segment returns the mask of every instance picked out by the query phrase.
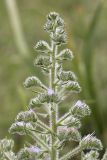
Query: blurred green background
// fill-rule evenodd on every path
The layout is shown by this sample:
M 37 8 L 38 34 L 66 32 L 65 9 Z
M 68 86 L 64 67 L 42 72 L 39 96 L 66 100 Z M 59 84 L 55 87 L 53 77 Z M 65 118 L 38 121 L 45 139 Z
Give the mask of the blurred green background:
M 68 44 L 64 47 L 69 47 L 74 52 L 75 58 L 72 63 L 66 63 L 64 66 L 75 71 L 79 82 L 82 87 L 82 91 L 78 98 L 85 100 L 90 107 L 91 107 L 92 113 L 91 117 L 85 118 L 83 122 L 83 127 L 81 131 L 84 134 L 95 131 L 97 136 L 102 140 L 104 145 L 107 146 L 107 1 L 101 0 L 34 0 L 0 0 L 0 139 L 6 136 L 11 136 L 8 132 L 8 129 L 14 120 L 17 114 L 21 110 L 25 110 L 30 98 L 34 94 L 25 90 L 23 86 L 23 82 L 25 78 L 31 75 L 35 75 L 35 74 L 43 79 L 43 75 L 39 69 L 33 67 L 33 63 L 36 53 L 33 48 L 37 41 L 44 39 L 49 41 L 47 33 L 44 32 L 43 27 L 46 19 L 46 15 L 51 11 L 55 11 L 59 13 L 64 19 L 66 23 L 66 30 L 68 34 Z M 64 103 L 59 113 L 63 113 L 69 109 L 66 106 L 69 104 Z M 73 99 L 75 99 L 76 95 L 72 95 Z M 69 102 L 71 102 L 71 97 L 69 97 Z

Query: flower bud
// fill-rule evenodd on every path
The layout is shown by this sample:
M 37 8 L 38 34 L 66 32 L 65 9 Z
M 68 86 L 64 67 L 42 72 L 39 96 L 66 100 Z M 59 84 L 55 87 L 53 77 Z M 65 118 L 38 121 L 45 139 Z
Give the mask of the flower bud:
M 76 92 L 80 92 L 81 90 L 81 88 L 78 82 L 73 81 L 69 81 L 66 83 L 62 83 L 63 86 L 62 87 L 66 90 Z
M 21 122 L 22 121 L 26 122 L 24 123 L 32 122 L 36 122 L 38 117 L 37 117 L 36 113 L 32 110 L 30 109 L 29 111 L 21 112 L 17 115 L 16 120 L 17 121 Z
M 76 128 L 72 128 L 68 127 L 70 128 L 64 127 L 59 127 L 59 138 L 62 142 L 62 140 L 65 141 L 72 141 L 70 140 L 75 141 L 80 141 L 81 140 L 81 136 L 79 132 Z
M 26 123 L 22 121 L 23 122 L 17 122 L 12 124 L 9 130 L 10 133 L 13 134 L 18 133 L 16 134 L 22 135 L 26 135 L 28 130 L 34 130 L 33 126 L 29 123 Z
M 87 149 L 91 149 L 98 150 L 102 150 L 103 147 L 101 141 L 91 134 L 90 134 L 86 136 L 81 140 L 79 146 L 80 144 L 81 149 L 84 149 L 82 150 Z
M 62 126 L 63 124 L 66 125 L 68 126 L 66 127 L 73 127 L 79 129 L 81 126 L 81 122 L 79 121 L 80 120 L 72 116 L 69 117 L 62 122 Z
M 51 12 L 47 17 L 47 20 L 54 21 L 58 18 L 56 17 L 59 17 L 59 14 L 55 12 Z
M 32 107 L 30 108 L 35 107 L 37 107 L 35 106 L 40 107 L 42 104 L 47 103 L 59 103 L 61 99 L 60 98 L 58 95 L 59 94 L 53 93 L 54 94 L 49 94 L 49 90 L 48 93 L 46 92 L 40 94 L 35 98 L 31 99 L 30 104 L 29 102 L 29 107 Z
M 70 71 L 63 71 L 63 70 L 57 74 L 57 78 L 62 81 L 75 81 L 76 79 L 76 77 L 74 73 Z
M 57 45 L 61 45 L 66 43 L 67 41 L 67 35 L 64 30 L 63 27 L 60 27 L 56 28 L 56 29 L 55 33 L 51 33 L 50 36 L 55 43 Z
M 83 101 L 82 103 L 79 99 L 73 107 L 71 107 L 71 114 L 72 114 L 77 117 L 80 118 L 84 117 L 85 116 L 90 115 L 91 112 L 89 106 L 88 108 L 88 104 L 87 106 Z
M 57 27 L 64 26 L 64 20 L 60 17 L 58 13 L 54 12 L 51 12 L 47 17 L 47 21 L 45 25 L 44 24 L 44 29 L 48 32 L 50 33 L 55 31 Z
M 36 46 L 34 47 L 36 51 L 37 50 L 39 52 L 43 53 L 47 53 L 51 52 L 51 50 L 47 42 L 46 42 L 42 40 L 38 41 L 40 42 L 37 42 Z
M 51 64 L 49 57 L 45 56 L 38 56 L 36 60 L 35 58 L 34 65 L 35 66 L 40 67 L 42 69 L 43 73 L 49 74 L 49 70 L 51 66 L 52 62 Z
M 47 69 L 49 68 L 51 64 L 50 59 L 48 56 L 39 56 L 35 59 L 34 66 L 42 67 L 40 68 L 47 70 L 45 69 L 49 70 Z M 49 72 L 50 71 L 48 71 L 48 72 Z
M 73 55 L 72 51 L 69 49 L 66 49 L 62 50 L 59 54 L 57 58 L 60 60 L 72 60 L 74 56 Z
M 34 87 L 37 86 L 35 87 L 40 87 L 46 89 L 46 86 L 40 81 L 38 77 L 34 76 L 30 77 L 29 77 L 25 80 L 24 85 L 26 88 Z

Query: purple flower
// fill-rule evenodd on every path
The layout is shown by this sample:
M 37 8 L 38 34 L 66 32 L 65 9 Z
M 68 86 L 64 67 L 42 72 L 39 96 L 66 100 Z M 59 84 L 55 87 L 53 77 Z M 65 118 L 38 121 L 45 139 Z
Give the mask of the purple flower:
M 31 152 L 37 153 L 41 152 L 41 149 L 37 147 L 32 146 L 32 148 L 31 146 L 28 150 Z
M 79 107 L 83 107 L 83 101 L 82 103 L 79 99 L 75 105 Z
M 54 89 L 53 91 L 50 87 L 48 90 L 48 95 L 53 95 L 54 93 Z

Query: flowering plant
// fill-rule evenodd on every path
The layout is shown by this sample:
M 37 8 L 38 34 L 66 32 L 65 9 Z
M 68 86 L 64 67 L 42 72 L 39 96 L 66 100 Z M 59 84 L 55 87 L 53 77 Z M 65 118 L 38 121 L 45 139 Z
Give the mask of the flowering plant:
M 81 160 L 99 160 L 99 150 L 103 149 L 101 141 L 94 136 L 94 134 L 89 134 L 83 137 L 81 135 L 80 131 L 81 123 L 81 119 L 86 116 L 90 115 L 91 112 L 89 106 L 83 101 L 79 100 L 72 105 L 68 112 L 63 115 L 62 117 L 58 117 L 59 113 L 59 107 L 68 95 L 75 93 L 79 93 L 81 90 L 81 88 L 74 73 L 71 71 L 67 71 L 63 69 L 63 63 L 66 59 L 66 61 L 70 61 L 74 58 L 72 51 L 68 48 L 61 51 L 58 50 L 60 46 L 61 46 L 67 42 L 67 36 L 65 30 L 64 20 L 60 16 L 58 13 L 52 12 L 47 16 L 47 21 L 44 27 L 45 31 L 48 32 L 49 36 L 51 40 L 51 44 L 49 44 L 45 41 L 41 40 L 36 44 L 35 49 L 40 55 L 35 59 L 34 65 L 40 67 L 43 72 L 47 75 L 48 79 L 48 85 L 43 84 L 43 83 L 39 78 L 35 76 L 29 77 L 25 80 L 24 85 L 27 89 L 28 88 L 32 90 L 32 88 L 35 93 L 35 97 L 30 100 L 27 111 L 21 111 L 17 116 L 14 123 L 10 127 L 9 131 L 11 134 L 28 135 L 34 140 L 34 144 L 29 144 L 25 145 L 16 155 L 13 151 L 14 144 L 13 140 L 6 139 L 0 140 L 0 159 L 3 160 L 67 160 L 77 155 L 81 155 Z M 70 142 L 74 141 L 78 146 L 72 149 L 67 153 L 61 154 L 65 146 L 68 141 Z M 47 108 L 47 113 L 38 113 L 36 109 L 42 106 Z M 49 125 L 45 124 L 43 120 L 48 117 L 49 121 Z M 106 152 L 101 160 L 107 160 L 107 154 Z

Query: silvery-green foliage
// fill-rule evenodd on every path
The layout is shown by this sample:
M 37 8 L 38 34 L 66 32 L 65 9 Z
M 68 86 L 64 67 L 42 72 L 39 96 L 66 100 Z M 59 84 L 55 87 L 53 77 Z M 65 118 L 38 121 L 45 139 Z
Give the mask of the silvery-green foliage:
M 28 123 L 29 122 L 34 122 L 35 123 L 36 122 L 38 117 L 37 116 L 37 115 L 34 111 L 30 109 L 29 111 L 23 111 L 18 114 L 16 118 L 16 121 L 20 121 L 19 122 L 23 121 Z
M 72 51 L 69 49 L 65 49 L 61 51 L 57 56 L 57 60 L 72 60 L 74 56 L 73 55 Z
M 66 141 L 64 142 L 68 141 L 72 141 L 70 140 L 76 141 L 80 141 L 81 139 L 81 135 L 77 129 L 73 127 L 69 127 L 65 126 L 63 127 L 59 127 L 59 140 L 62 141 Z
M 61 99 L 57 93 L 52 93 L 51 95 L 48 91 L 43 93 L 38 94 L 35 98 L 31 99 L 30 104 L 29 102 L 29 107 L 32 108 L 36 107 L 34 106 L 38 107 L 45 103 L 58 103 L 62 100 Z
M 47 53 L 51 51 L 51 49 L 48 44 L 47 42 L 41 40 L 41 41 L 38 42 L 34 48 L 39 52 L 43 53 Z
M 70 109 L 62 117 L 58 117 L 58 111 L 59 106 L 64 99 L 63 97 L 74 93 L 78 93 L 82 90 L 73 71 L 67 71 L 63 69 L 62 64 L 65 60 L 68 61 L 72 60 L 74 56 L 71 50 L 67 48 L 59 51 L 60 46 L 67 43 L 67 35 L 65 31 L 65 26 L 64 21 L 57 12 L 52 12 L 47 16 L 47 20 L 44 27 L 45 31 L 48 33 L 51 40 L 50 44 L 43 40 L 38 41 L 34 48 L 39 54 L 36 58 L 34 62 L 34 66 L 40 67 L 43 72 L 45 72 L 48 79 L 48 85 L 43 84 L 43 83 L 37 76 L 32 76 L 27 78 L 24 83 L 24 87 L 31 89 L 35 94 L 34 98 L 32 98 L 29 102 L 27 111 L 22 111 L 16 116 L 15 121 L 11 126 L 9 130 L 10 134 L 28 135 L 34 140 L 34 144 L 24 145 L 24 147 L 15 155 L 13 151 L 13 146 L 14 144 L 12 140 L 5 139 L 0 141 L 0 159 L 3 160 L 63 160 L 67 160 L 77 155 L 81 155 L 81 160 L 99 160 L 99 155 L 98 151 L 103 149 L 102 144 L 100 140 L 96 138 L 93 134 L 89 134 L 83 137 L 80 132 L 81 124 L 81 119 L 91 114 L 89 106 L 84 102 L 80 100 L 74 102 Z M 69 152 L 64 154 L 65 155 L 61 154 L 64 149 L 66 142 L 72 143 L 73 141 L 77 143 L 77 147 L 71 148 Z M 47 113 L 38 113 L 37 110 L 38 107 L 46 107 Z M 49 124 L 44 123 L 47 116 L 49 120 Z M 106 152 L 102 160 L 107 160 L 107 154 Z
M 9 160 L 7 159 L 11 160 L 9 159 L 13 160 L 17 160 L 17 157 L 13 151 L 14 143 L 14 141 L 10 139 L 4 138 L 6 139 L 0 140 L 0 160 Z
M 31 77 L 29 77 L 25 80 L 24 85 L 26 88 L 35 87 L 40 87 L 44 89 L 48 89 L 46 87 L 37 77 L 33 76 Z
M 18 160 L 35 160 L 41 158 L 42 155 L 44 151 L 39 148 L 40 147 L 35 146 L 31 146 L 29 147 L 25 147 L 19 151 L 17 156 L 18 158 Z
M 80 118 L 84 117 L 88 115 L 90 115 L 91 112 L 89 107 L 88 106 L 88 105 L 83 102 L 82 103 L 79 99 L 73 107 L 72 105 L 70 112 L 71 110 L 71 114 L 72 114 L 76 117 Z
M 79 129 L 81 127 L 81 123 L 79 119 L 71 115 L 72 116 L 70 116 L 67 118 L 61 123 L 59 123 L 63 126 L 64 124 L 64 126 L 73 127 Z
M 25 135 L 29 133 L 29 132 L 26 131 L 30 130 L 34 130 L 34 128 L 32 124 L 33 123 L 26 123 L 22 121 L 20 122 L 16 122 L 12 124 L 9 130 L 9 132 L 13 133 L 12 134 L 16 133 L 20 135 Z
M 103 147 L 101 141 L 91 134 L 88 135 L 84 137 L 83 138 L 80 142 L 80 144 L 79 144 L 82 149 L 91 149 L 98 150 L 102 150 Z
M 41 57 L 41 55 L 37 57 L 34 62 L 34 66 L 40 67 L 41 68 L 43 72 L 48 74 L 49 72 L 49 68 L 50 68 L 52 63 L 51 62 L 49 56 L 46 56 L 42 55 Z

